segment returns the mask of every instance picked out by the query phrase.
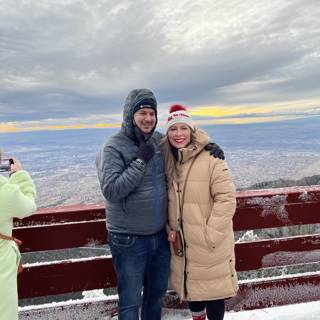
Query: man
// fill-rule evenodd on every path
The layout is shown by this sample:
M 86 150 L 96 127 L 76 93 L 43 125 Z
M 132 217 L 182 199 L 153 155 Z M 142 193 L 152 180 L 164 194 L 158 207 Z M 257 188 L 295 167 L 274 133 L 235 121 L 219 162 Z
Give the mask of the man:
M 157 102 L 153 93 L 147 89 L 135 89 L 130 92 L 125 101 L 121 131 L 111 137 L 103 146 L 97 156 L 96 162 L 99 180 L 102 192 L 107 201 L 107 219 L 108 239 L 118 280 L 119 308 L 119 320 L 139 320 L 139 307 L 141 307 L 141 320 L 161 320 L 161 301 L 167 289 L 170 259 L 170 251 L 167 239 L 166 225 L 167 221 L 167 192 L 165 176 L 164 160 L 159 148 L 159 142 L 163 135 L 155 130 L 157 122 Z M 212 144 L 207 148 L 213 156 L 223 157 L 223 152 L 218 146 Z

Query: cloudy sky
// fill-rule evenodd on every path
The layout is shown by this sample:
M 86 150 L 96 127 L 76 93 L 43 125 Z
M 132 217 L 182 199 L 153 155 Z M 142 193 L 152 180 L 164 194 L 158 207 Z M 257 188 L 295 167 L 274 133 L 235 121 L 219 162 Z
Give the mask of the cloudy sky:
M 112 126 L 121 122 L 122 106 L 126 95 L 132 88 L 147 87 L 154 91 L 159 102 L 160 118 L 164 120 L 169 104 L 174 103 L 185 103 L 199 122 L 228 123 L 245 123 L 253 121 L 268 121 L 320 115 L 320 5 L 318 0 L 130 0 L 0 0 L 0 131 L 46 128 L 85 127 Z

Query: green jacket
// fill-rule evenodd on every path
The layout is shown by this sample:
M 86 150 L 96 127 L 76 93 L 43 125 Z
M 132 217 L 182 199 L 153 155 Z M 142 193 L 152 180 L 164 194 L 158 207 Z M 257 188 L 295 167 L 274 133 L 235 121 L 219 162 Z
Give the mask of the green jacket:
M 30 215 L 35 212 L 37 208 L 35 203 L 36 191 L 33 181 L 27 172 L 22 170 L 12 174 L 9 179 L 0 174 L 0 233 L 8 236 L 12 236 L 13 220 L 14 217 L 23 218 Z M 17 273 L 17 271 L 20 255 L 18 248 L 14 241 L 0 240 L 0 320 L 18 320 Z
M 9 179 L 1 175 L 0 176 L 0 232 L 6 235 L 12 236 L 12 225 L 13 217 L 23 218 L 32 214 L 36 209 L 35 199 L 36 195 L 36 190 L 33 181 L 29 175 L 26 171 L 21 170 L 11 175 Z

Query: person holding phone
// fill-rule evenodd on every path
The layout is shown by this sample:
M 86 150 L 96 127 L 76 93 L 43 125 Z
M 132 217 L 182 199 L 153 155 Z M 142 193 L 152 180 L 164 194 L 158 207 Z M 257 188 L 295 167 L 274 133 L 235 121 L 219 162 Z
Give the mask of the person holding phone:
M 12 236 L 13 222 L 13 218 L 23 218 L 30 215 L 36 211 L 37 207 L 35 202 L 36 192 L 35 186 L 33 181 L 29 174 L 23 170 L 22 166 L 19 160 L 12 158 L 5 163 L 2 159 L 2 153 L 0 147 L 0 171 L 9 173 L 9 177 L 5 177 L 4 175 L 0 175 L 0 318 L 7 320 L 18 320 L 18 304 L 17 281 L 17 275 L 21 257 L 18 245 L 20 241 Z

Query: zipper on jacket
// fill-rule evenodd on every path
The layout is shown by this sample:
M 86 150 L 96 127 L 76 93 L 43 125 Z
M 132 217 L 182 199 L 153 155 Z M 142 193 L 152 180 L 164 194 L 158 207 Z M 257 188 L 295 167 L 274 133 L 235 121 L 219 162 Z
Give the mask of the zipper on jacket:
M 185 250 L 184 261 L 185 259 L 184 270 L 184 294 L 186 299 L 188 297 L 187 282 L 187 270 L 186 272 L 187 266 L 186 249 L 187 248 L 186 245 L 184 233 L 183 228 L 183 223 L 181 223 L 181 227 L 183 235 L 183 238 Z
M 179 207 L 180 225 L 182 231 L 183 237 L 184 246 L 185 250 L 184 255 L 184 270 L 183 283 L 184 295 L 186 299 L 188 294 L 187 285 L 187 273 L 186 268 L 187 264 L 186 251 L 186 245 L 184 233 L 183 224 L 181 202 L 181 194 L 180 183 L 177 183 L 178 191 Z
M 180 155 L 181 160 L 180 158 L 180 164 L 183 164 L 183 153 L 181 150 Z
M 155 222 L 154 220 L 155 226 L 155 230 L 158 230 L 161 223 L 161 213 L 160 206 L 161 208 L 160 197 L 159 188 L 157 174 L 157 168 L 156 164 L 155 159 L 151 159 L 152 163 L 152 175 L 153 185 L 153 189 L 155 200 Z

